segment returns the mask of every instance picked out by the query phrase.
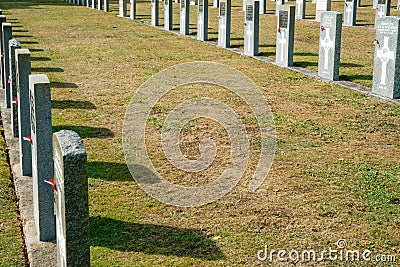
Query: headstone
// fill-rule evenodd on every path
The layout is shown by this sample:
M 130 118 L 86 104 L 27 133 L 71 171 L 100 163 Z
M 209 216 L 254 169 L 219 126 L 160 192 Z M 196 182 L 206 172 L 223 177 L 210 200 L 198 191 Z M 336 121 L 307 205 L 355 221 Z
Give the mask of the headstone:
M 136 0 L 130 0 L 130 19 L 136 19 Z
M 396 9 L 399 10 L 400 10 L 400 0 L 398 0 Z
M 101 10 L 99 11 L 103 10 L 103 1 L 105 0 L 98 0 L 98 5 L 97 6 L 98 10 Z
M 126 17 L 127 15 L 127 0 L 119 0 L 119 16 L 122 17 Z
M 342 22 L 342 14 L 339 12 L 331 11 L 321 13 L 320 34 L 319 49 L 318 72 L 319 76 L 329 80 L 339 80 L 340 53 L 341 42 Z
M 189 33 L 189 13 L 190 9 L 189 0 L 181 0 L 180 3 L 180 33 L 184 35 L 188 35 Z
M 23 176 L 32 176 L 32 164 L 31 135 L 30 110 L 29 85 L 29 76 L 31 73 L 31 68 L 30 53 L 28 49 L 16 49 L 15 54 L 16 59 L 17 85 L 18 113 L 19 146 L 21 171 Z
M 57 249 L 57 267 L 90 267 L 90 261 L 89 217 L 88 192 L 87 165 L 87 155 L 83 144 L 78 134 L 72 131 L 63 130 L 53 134 L 54 174 L 54 181 L 56 190 L 55 197 L 56 219 Z
M 266 14 L 267 10 L 267 1 L 265 0 L 259 0 L 259 14 Z
M 2 40 L 3 36 L 2 27 L 3 23 L 6 23 L 6 16 L 2 15 L 0 15 L 0 80 L 1 84 L 0 85 L 3 90 L 5 87 L 5 85 L 3 79 L 3 74 L 2 76 L 3 70 L 3 55 L 2 57 L 4 50 L 4 45 Z
M 92 1 L 92 6 L 91 7 L 92 9 L 96 9 L 96 0 L 91 0 Z M 91 1 L 89 0 L 87 0 L 89 1 Z
M 213 7 L 215 8 L 219 8 L 219 6 L 220 0 L 213 0 Z
M 357 7 L 361 7 L 361 0 L 358 0 L 357 3 Z
M 400 17 L 388 16 L 387 17 L 381 18 L 377 20 L 376 29 L 376 39 L 374 63 L 373 81 L 372 92 L 378 95 L 396 99 L 400 98 L 400 74 L 398 70 L 400 66 L 400 57 L 396 54 L 399 50 L 400 42 L 399 30 L 400 32 Z
M 317 0 L 316 7 L 316 21 L 319 22 L 321 21 L 321 16 L 322 12 L 329 11 L 331 10 L 331 0 Z
M 296 19 L 300 20 L 301 19 L 305 19 L 306 9 L 306 0 L 296 0 Z
M 103 8 L 104 12 L 109 12 L 109 0 L 104 0 L 104 10 Z
M 230 39 L 231 17 L 231 0 L 221 0 L 220 3 L 219 11 L 218 42 L 218 46 L 221 47 L 226 48 L 230 47 Z
M 244 54 L 249 56 L 253 56 L 258 55 L 259 43 L 259 1 L 254 1 L 250 0 L 246 3 L 245 20 L 244 45 Z
M 45 182 L 53 177 L 52 144 L 52 125 L 51 106 L 50 83 L 46 75 L 40 74 L 29 76 L 30 98 L 31 126 L 32 160 L 33 193 L 34 216 L 36 228 L 40 241 L 47 241 L 54 240 L 56 236 L 55 231 L 54 202 L 53 190 L 51 186 Z
M 198 9 L 198 25 L 197 36 L 197 40 L 204 41 L 208 40 L 208 0 L 199 0 Z
M 158 26 L 159 24 L 159 1 L 157 0 L 151 0 L 151 25 L 154 26 Z
M 355 26 L 356 24 L 357 5 L 358 0 L 345 0 L 344 11 L 344 25 L 347 26 Z
M 285 4 L 286 0 L 276 0 L 276 16 L 278 16 L 279 12 L 283 7 Z
M 164 0 L 164 29 L 168 30 L 172 30 L 173 29 L 172 10 L 173 5 L 172 0 Z
M 17 138 L 19 133 L 18 128 L 18 99 L 17 95 L 16 72 L 16 65 L 15 50 L 21 48 L 21 46 L 20 42 L 15 39 L 11 39 L 9 42 L 9 57 L 10 61 L 9 65 L 10 69 L 9 70 L 10 76 L 9 78 L 10 82 L 10 86 L 11 108 L 11 119 L 13 136 Z
M 382 18 L 386 16 L 390 16 L 390 8 L 391 0 L 378 0 L 377 9 L 376 8 L 375 24 L 376 26 L 377 20 L 378 18 Z
M 317 2 L 317 0 L 312 0 L 311 2 L 312 4 L 316 4 Z
M 376 9 L 378 5 L 378 0 L 373 0 L 373 9 Z
M 277 27 L 276 55 L 276 64 L 284 67 L 293 66 L 294 41 L 295 17 L 295 6 L 289 5 L 285 5 L 279 12 Z
M 7 109 L 11 107 L 10 83 L 9 77 L 10 73 L 9 64 L 10 63 L 9 56 L 9 42 L 12 38 L 12 27 L 11 23 L 3 23 L 2 26 L 2 41 L 4 50 L 2 50 L 3 63 L 2 70 L 2 78 L 5 91 L 5 97 Z

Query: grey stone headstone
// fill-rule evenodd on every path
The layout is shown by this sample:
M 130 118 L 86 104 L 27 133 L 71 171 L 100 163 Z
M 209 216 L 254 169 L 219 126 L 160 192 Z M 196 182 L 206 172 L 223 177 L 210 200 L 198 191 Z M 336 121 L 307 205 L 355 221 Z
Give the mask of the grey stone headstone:
M 339 80 L 340 54 L 341 41 L 342 23 L 342 14 L 338 12 L 331 11 L 321 13 L 319 50 L 318 71 L 319 76 L 329 80 Z
M 378 0 L 373 0 L 373 9 L 376 9 L 378 5 Z
M 40 241 L 48 241 L 56 239 L 55 238 L 54 196 L 52 187 L 44 181 L 52 180 L 53 174 L 52 147 L 52 125 L 51 106 L 50 83 L 46 75 L 41 74 L 29 75 L 31 124 L 32 154 L 33 197 L 35 224 Z
M 231 0 L 221 0 L 220 3 L 219 11 L 218 42 L 218 46 L 221 47 L 226 48 L 230 47 L 230 39 L 231 17 Z
M 96 9 L 96 0 L 91 0 L 92 1 L 92 6 L 91 7 L 92 9 Z M 90 0 L 89 0 L 90 1 Z
M 259 1 L 251 1 L 251 0 L 246 3 L 245 20 L 244 44 L 244 54 L 249 56 L 253 56 L 258 55 L 259 43 Z
M 381 18 L 377 20 L 376 31 L 376 40 L 374 62 L 373 82 L 372 91 L 375 94 L 395 99 L 400 98 L 400 58 L 398 54 L 400 43 L 400 38 L 399 34 L 400 26 L 400 17 L 388 16 L 387 17 Z
M 3 38 L 2 28 L 2 24 L 5 23 L 6 23 L 6 16 L 2 15 L 0 15 L 0 56 L 0 79 L 1 83 L 0 85 L 3 90 L 5 87 L 3 79 L 3 74 L 2 76 L 3 70 L 3 52 L 4 50 L 2 38 Z
M 172 18 L 173 14 L 173 5 L 172 0 L 164 0 L 164 29 L 168 30 L 172 30 L 173 28 L 173 22 Z
M 189 13 L 190 9 L 189 0 L 180 0 L 180 33 L 184 35 L 188 35 L 189 33 Z
M 11 23 L 3 23 L 2 26 L 2 41 L 3 45 L 1 46 L 5 49 L 2 52 L 3 61 L 2 70 L 2 78 L 5 91 L 5 97 L 7 109 L 11 107 L 10 83 L 9 77 L 10 73 L 9 65 L 10 61 L 9 56 L 9 42 L 12 38 L 12 27 Z
M 159 1 L 157 0 L 151 0 L 151 25 L 154 26 L 158 26 L 159 24 Z
M 213 0 L 213 7 L 215 8 L 219 8 L 219 6 L 220 0 Z
M 390 16 L 390 8 L 391 0 L 378 0 L 376 12 L 375 21 L 375 26 L 377 22 L 377 19 L 382 18 L 386 16 Z
M 285 4 L 286 0 L 276 0 L 276 11 L 275 13 L 277 17 L 279 15 L 279 11 L 282 10 L 282 9 Z
M 20 163 L 23 176 L 32 176 L 32 152 L 30 140 L 31 140 L 30 106 L 29 89 L 29 76 L 31 73 L 31 68 L 30 53 L 28 49 L 16 49 L 16 55 L 17 85 L 18 110 L 19 136 Z
M 119 16 L 122 17 L 126 17 L 127 15 L 127 0 L 119 0 Z
M 136 0 L 130 0 L 130 19 L 136 19 Z
M 17 94 L 16 73 L 15 50 L 21 48 L 21 46 L 20 42 L 15 39 L 11 39 L 9 42 L 9 57 L 10 61 L 9 65 L 10 69 L 9 71 L 10 75 L 9 79 L 10 81 L 10 86 L 11 108 L 11 119 L 13 136 L 17 138 L 19 134 L 18 127 L 18 98 Z
M 266 14 L 267 10 L 267 0 L 259 0 L 259 14 Z
M 329 11 L 331 10 L 331 0 L 317 0 L 316 7 L 316 21 L 319 22 L 321 21 L 321 16 L 322 12 Z
M 199 0 L 198 7 L 198 20 L 197 40 L 204 41 L 208 40 L 208 0 Z
M 276 64 L 284 67 L 293 66 L 294 41 L 295 17 L 295 6 L 291 5 L 285 5 L 279 12 L 277 27 L 276 55 Z
M 306 11 L 306 0 L 296 0 L 296 16 L 295 16 L 297 20 L 305 19 Z
M 109 12 L 109 0 L 104 0 L 104 6 L 103 11 L 105 12 Z
M 345 0 L 344 11 L 344 25 L 347 26 L 355 26 L 356 24 L 357 5 L 357 4 L 359 0 Z
M 57 254 L 57 266 L 62 267 L 90 267 L 89 215 L 87 167 L 87 155 L 83 144 L 78 134 L 72 131 L 63 130 L 53 134 L 54 162 L 54 180 L 56 187 L 55 203 L 56 213 Z

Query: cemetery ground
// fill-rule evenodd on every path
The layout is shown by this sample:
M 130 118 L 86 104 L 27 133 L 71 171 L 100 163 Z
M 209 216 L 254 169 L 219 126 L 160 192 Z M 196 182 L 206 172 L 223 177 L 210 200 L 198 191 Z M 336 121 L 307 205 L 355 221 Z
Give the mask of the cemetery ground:
M 393 254 L 400 258 L 400 192 L 399 188 L 400 106 L 387 104 L 333 84 L 326 84 L 296 73 L 134 21 L 117 17 L 118 1 L 111 1 L 111 12 L 106 13 L 80 6 L 70 5 L 60 0 L 2 1 L 0 6 L 13 26 L 13 37 L 19 40 L 23 48 L 30 48 L 33 72 L 47 74 L 51 82 L 53 131 L 68 129 L 76 131 L 83 139 L 88 155 L 91 260 L 92 266 L 255 266 L 264 264 L 255 255 L 267 245 L 269 249 L 302 250 L 313 249 L 317 251 L 336 247 L 336 240 L 347 239 L 349 249 L 362 251 L 369 248 L 375 254 Z M 277 151 L 271 171 L 263 185 L 254 194 L 247 191 L 248 182 L 254 171 L 260 151 L 260 138 L 255 118 L 250 109 L 242 100 L 226 89 L 206 84 L 197 84 L 179 87 L 164 97 L 153 110 L 146 129 L 149 154 L 158 171 L 168 180 L 181 185 L 203 185 L 217 177 L 229 161 L 229 140 L 224 130 L 211 120 L 201 119 L 187 125 L 181 133 L 181 149 L 190 158 L 198 157 L 198 144 L 201 139 L 212 136 L 218 147 L 217 159 L 205 172 L 194 175 L 177 170 L 167 162 L 160 146 L 160 129 L 167 113 L 184 100 L 205 96 L 218 99 L 236 110 L 246 127 L 251 143 L 250 163 L 243 178 L 233 191 L 218 201 L 198 208 L 180 208 L 162 204 L 143 192 L 133 180 L 125 163 L 122 148 L 122 126 L 127 105 L 138 87 L 157 72 L 180 63 L 200 60 L 219 62 L 238 69 L 251 78 L 263 93 L 273 111 L 277 132 Z M 368 86 L 372 86 L 372 75 L 375 32 L 373 28 L 375 14 L 370 2 L 363 1 L 358 17 L 358 23 L 366 27 L 343 27 L 341 78 Z M 310 20 L 296 22 L 294 63 L 317 71 L 319 24 Z M 275 58 L 276 17 L 272 15 L 275 3 L 267 1 L 268 15 L 260 15 L 260 54 Z M 231 45 L 243 49 L 243 15 L 241 1 L 233 1 Z M 210 7 L 210 39 L 217 40 L 217 10 Z M 150 2 L 138 2 L 138 18 L 150 21 Z M 391 266 L 387 263 L 363 262 L 346 262 L 345 266 Z M 191 6 L 191 34 L 195 34 L 197 17 L 195 13 L 196 7 Z M 178 4 L 174 4 L 174 29 L 179 27 Z M 334 1 L 331 9 L 343 12 L 343 2 Z M 324 261 L 317 266 L 343 266 L 340 262 Z M 307 18 L 312 19 L 314 6 L 307 2 Z M 1 224 L 0 245 L 8 243 Z M 18 253 L 9 262 L 24 258 Z M 19 239 L 16 226 L 12 240 Z M 18 251 L 20 244 L 18 240 L 13 250 Z M 316 262 L 308 262 L 303 266 L 313 266 Z

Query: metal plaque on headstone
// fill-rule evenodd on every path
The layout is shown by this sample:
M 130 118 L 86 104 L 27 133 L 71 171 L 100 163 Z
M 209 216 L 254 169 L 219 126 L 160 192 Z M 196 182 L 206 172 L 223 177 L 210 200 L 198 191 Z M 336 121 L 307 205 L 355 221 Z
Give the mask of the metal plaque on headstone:
M 9 78 L 10 82 L 10 86 L 11 108 L 11 119 L 13 136 L 17 138 L 19 134 L 18 127 L 18 99 L 17 94 L 16 73 L 15 50 L 21 48 L 21 46 L 20 42 L 15 39 L 11 39 L 9 42 L 9 59 L 10 61 L 9 65 L 10 69 L 9 70 L 10 76 Z
M 190 9 L 189 0 L 181 0 L 180 5 L 180 33 L 184 35 L 188 35 L 189 33 L 189 13 Z
M 89 218 L 87 165 L 87 155 L 83 144 L 78 134 L 72 131 L 63 130 L 53 134 L 54 162 L 55 203 L 56 213 L 57 256 L 57 267 L 90 267 L 90 262 Z
M 375 54 L 374 61 L 373 81 L 372 92 L 378 95 L 396 99 L 400 97 L 400 74 L 398 70 L 400 66 L 400 59 L 397 54 L 400 44 L 400 38 L 399 34 L 400 26 L 400 17 L 388 16 L 387 17 L 381 18 L 377 20 L 376 29 Z
M 330 11 L 328 12 L 324 12 L 321 14 L 319 50 L 318 71 L 319 76 L 329 80 L 339 80 L 340 54 L 341 41 L 342 23 L 342 14 L 338 12 Z
M 198 21 L 197 40 L 204 41 L 208 40 L 208 0 L 199 0 L 198 9 Z
M 279 12 L 278 18 L 277 29 L 276 54 L 276 64 L 286 67 L 293 66 L 294 39 L 295 15 L 295 6 L 289 5 L 285 5 Z
M 173 18 L 172 20 L 173 12 L 173 5 L 172 0 L 164 0 L 164 29 L 168 30 L 172 30 L 173 28 Z
M 53 177 L 52 144 L 52 125 L 51 106 L 50 83 L 46 75 L 40 74 L 29 76 L 30 98 L 31 128 L 32 158 L 33 195 L 34 216 L 36 228 L 40 241 L 49 241 L 55 239 L 54 195 L 52 187 L 45 182 Z
M 306 0 L 296 0 L 296 19 L 305 19 L 306 9 Z
M 230 47 L 230 39 L 231 17 L 231 0 L 221 0 L 220 2 L 219 15 L 218 38 L 218 46 L 221 47 L 226 48 Z
M 259 43 L 259 1 L 249 1 L 246 5 L 245 22 L 244 45 L 244 54 L 249 56 L 253 56 L 258 55 Z
M 357 5 L 358 0 L 345 0 L 344 11 L 344 25 L 347 26 L 355 26 L 356 24 Z
M 9 79 L 10 71 L 9 62 L 10 64 L 9 53 L 9 42 L 12 38 L 12 27 L 11 23 L 3 23 L 2 26 L 2 40 L 3 46 L 2 44 L 3 49 L 2 54 L 3 59 L 2 74 L 2 78 L 5 91 L 5 99 L 7 108 L 11 107 L 10 83 L 11 82 Z

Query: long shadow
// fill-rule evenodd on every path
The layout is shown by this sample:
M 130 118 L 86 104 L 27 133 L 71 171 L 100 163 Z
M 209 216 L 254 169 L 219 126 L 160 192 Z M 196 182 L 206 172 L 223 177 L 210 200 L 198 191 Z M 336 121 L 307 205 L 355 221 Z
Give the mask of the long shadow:
M 39 42 L 35 41 L 24 41 L 23 44 L 39 44 Z
M 269 57 L 276 54 L 274 53 L 276 52 L 260 52 L 259 51 L 258 56 L 262 56 Z
M 114 137 L 114 133 L 110 130 L 106 128 L 98 127 L 82 126 L 62 125 L 52 126 L 53 132 L 57 132 L 61 130 L 71 130 L 77 133 L 82 138 L 110 138 Z
M 356 80 L 372 80 L 373 78 L 373 76 L 371 75 L 363 75 L 359 74 L 351 75 L 343 75 L 345 74 L 339 76 L 340 81 L 341 80 L 351 81 Z
M 33 48 L 29 48 L 29 51 L 32 52 L 42 52 L 45 50 L 43 49 Z M 22 42 L 25 44 L 26 44 L 26 42 Z
M 301 67 L 316 66 L 318 66 L 318 62 L 314 62 L 302 61 L 296 61 L 295 63 L 294 61 L 294 66 Z
M 151 15 L 136 15 L 136 19 L 140 19 L 151 18 Z
M 136 252 L 140 252 L 152 255 L 160 255 L 196 258 L 211 260 L 224 259 L 225 257 L 214 241 L 202 235 L 201 231 L 197 229 L 181 228 L 152 224 L 142 224 L 123 221 L 104 217 L 96 216 L 89 219 L 90 224 L 91 246 L 98 247 L 104 247 L 112 250 Z
M 34 36 L 30 35 L 25 35 L 15 34 L 14 33 L 13 38 L 31 38 Z
M 63 72 L 65 71 L 61 68 L 51 67 L 35 67 L 30 69 L 32 70 L 30 71 L 35 72 Z
M 305 52 L 295 52 L 294 55 L 299 56 L 317 56 L 319 55 L 315 53 Z
M 18 30 L 13 30 L 13 33 L 17 32 L 20 33 L 28 32 L 30 31 L 26 30 L 16 29 Z
M 340 63 L 340 66 L 343 67 L 363 67 L 364 65 L 352 63 Z
M 96 109 L 96 106 L 92 103 L 88 101 L 84 101 L 68 100 L 52 100 L 51 102 L 52 108 L 61 109 Z
M 51 61 L 51 58 L 45 57 L 31 57 L 31 59 L 30 57 L 31 61 Z
M 60 82 L 51 82 L 50 85 L 52 88 L 78 88 L 78 85 L 74 83 Z
M 87 165 L 88 165 L 88 178 L 100 179 L 110 181 L 134 181 L 134 180 L 126 164 L 108 162 L 92 161 L 88 161 Z
M 260 47 L 273 48 L 271 47 L 275 48 L 277 46 L 273 44 L 260 44 L 259 47 Z

